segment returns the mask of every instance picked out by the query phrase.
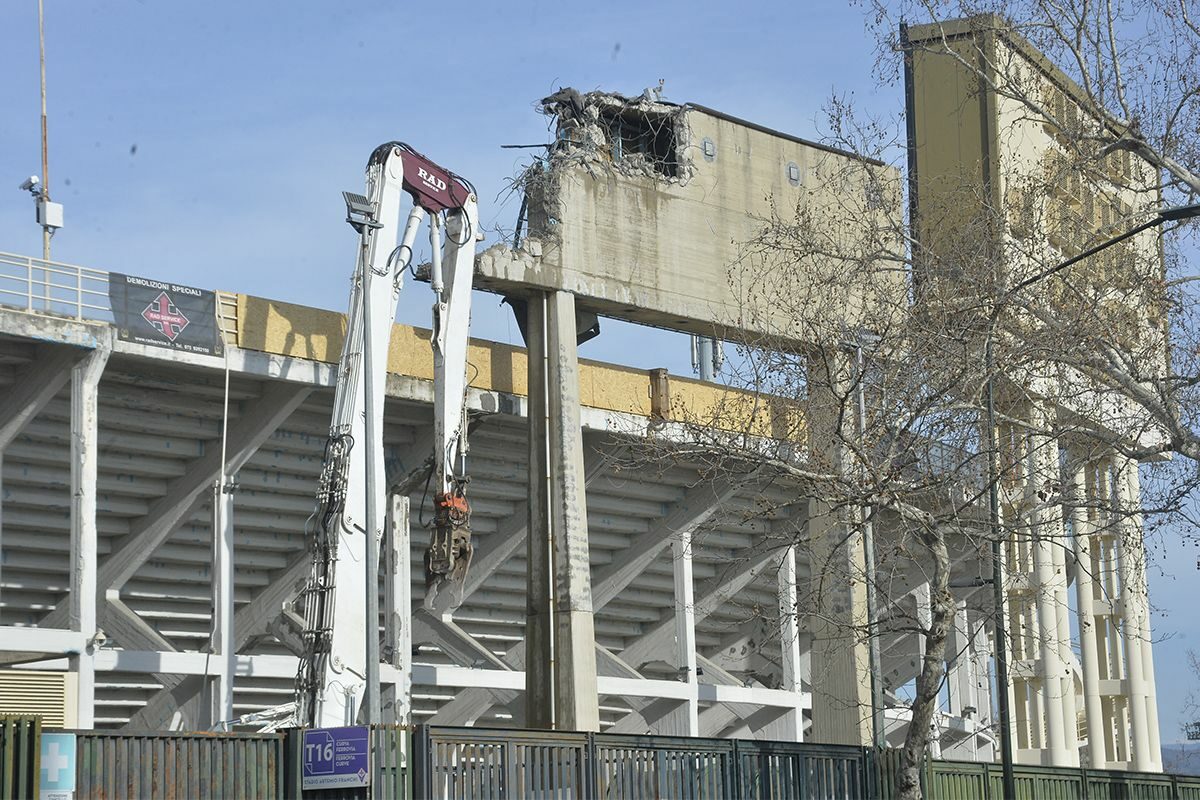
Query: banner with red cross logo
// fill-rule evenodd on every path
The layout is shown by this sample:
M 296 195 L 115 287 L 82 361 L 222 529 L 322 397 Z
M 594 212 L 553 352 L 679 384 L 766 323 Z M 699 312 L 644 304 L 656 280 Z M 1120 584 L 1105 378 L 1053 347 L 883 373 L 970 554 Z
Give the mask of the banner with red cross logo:
M 109 273 L 109 299 L 121 340 L 195 353 L 215 354 L 220 352 L 220 341 L 216 320 L 216 297 L 214 292 L 177 284 L 118 273 Z

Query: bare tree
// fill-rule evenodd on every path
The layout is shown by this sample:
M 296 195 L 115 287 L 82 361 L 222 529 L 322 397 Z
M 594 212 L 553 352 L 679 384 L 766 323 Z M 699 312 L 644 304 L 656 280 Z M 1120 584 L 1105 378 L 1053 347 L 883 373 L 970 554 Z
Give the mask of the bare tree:
M 997 137 L 1017 137 L 1034 125 L 1056 144 L 1010 160 L 1000 173 L 972 179 L 963 168 L 911 217 L 914 198 L 868 162 L 842 162 L 819 178 L 846 190 L 775 210 L 729 275 L 757 329 L 770 331 L 770 319 L 790 319 L 786 328 L 741 339 L 725 380 L 740 391 L 703 414 L 678 412 L 687 435 L 655 439 L 656 456 L 708 458 L 710 469 L 736 472 L 749 462 L 796 487 L 802 525 L 789 536 L 813 554 L 813 589 L 796 610 L 816 632 L 835 625 L 864 641 L 903 630 L 923 641 L 901 767 L 901 797 L 920 797 L 919 771 L 943 684 L 955 603 L 951 575 L 991 576 L 991 548 L 998 538 L 1011 561 L 1034 549 L 1071 547 L 1063 517 L 1096 513 L 1140 551 L 1140 522 L 1190 526 L 1186 499 L 1195 487 L 1200 449 L 1198 334 L 1189 274 L 1179 255 L 1184 236 L 1162 208 L 1192 202 L 1200 191 L 1200 33 L 1188 3 L 949 2 L 870 2 L 867 23 L 878 34 L 880 78 L 898 82 L 922 54 L 952 60 L 977 95 L 999 98 Z M 894 162 L 912 192 L 919 177 L 909 171 L 911 117 L 870 118 L 837 97 L 828 104 L 827 143 Z M 1133 464 L 1151 461 L 1144 505 L 1074 490 L 1059 455 L 1086 462 L 1110 453 Z M 885 610 L 877 621 L 847 612 L 836 595 L 857 584 L 884 602 L 916 572 L 929 580 L 929 606 L 918 613 Z M 870 527 L 878 539 L 875 564 L 837 555 L 858 547 Z M 1147 231 L 1066 267 L 1063 263 L 1144 224 Z M 905 38 L 902 22 L 927 24 L 920 43 Z M 999 529 L 992 525 L 988 505 L 994 493 L 1003 507 Z M 976 18 L 965 28 L 985 33 L 967 37 L 951 17 Z M 1027 481 L 1031 464 L 1048 476 L 1040 486 Z M 1009 647 L 1061 647 L 1061 642 L 1023 643 L 1014 638 Z

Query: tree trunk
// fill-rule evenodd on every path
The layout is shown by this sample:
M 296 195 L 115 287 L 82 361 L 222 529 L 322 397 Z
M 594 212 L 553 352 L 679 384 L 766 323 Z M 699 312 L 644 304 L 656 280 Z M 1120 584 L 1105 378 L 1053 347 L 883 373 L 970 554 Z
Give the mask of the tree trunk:
M 944 676 L 945 652 L 948 633 L 953 623 L 954 603 L 949 590 L 950 564 L 945 534 L 939 526 L 920 536 L 932 557 L 934 569 L 930 580 L 931 614 L 930 628 L 924 637 L 925 645 L 921 669 L 916 682 L 916 694 L 912 704 L 912 718 L 901 752 L 897 800 L 921 800 L 922 796 L 920 776 L 923 759 L 932 735 L 931 726 Z

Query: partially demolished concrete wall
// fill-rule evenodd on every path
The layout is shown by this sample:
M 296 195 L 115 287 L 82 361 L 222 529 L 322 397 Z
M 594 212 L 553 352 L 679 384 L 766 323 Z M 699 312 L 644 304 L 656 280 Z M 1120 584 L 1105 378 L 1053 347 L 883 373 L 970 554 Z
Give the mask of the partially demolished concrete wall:
M 780 271 L 755 262 L 754 245 L 772 225 L 789 224 L 799 209 L 847 239 L 863 235 L 863 216 L 899 218 L 899 175 L 888 166 L 757 126 L 703 107 L 662 102 L 650 91 L 637 98 L 564 90 L 542 101 L 558 135 L 548 154 L 524 175 L 528 212 L 528 234 L 517 248 L 499 244 L 480 256 L 479 284 L 512 295 L 535 289 L 561 289 L 575 294 L 581 308 L 627 319 L 707 335 L 735 329 L 802 340 L 816 336 L 823 326 L 840 331 L 865 315 L 877 316 L 903 290 L 902 275 L 877 263 L 850 263 L 844 259 L 809 259 Z M 772 316 L 759 284 L 769 271 L 772 291 L 809 294 L 812 318 L 798 326 L 792 302 L 786 319 Z

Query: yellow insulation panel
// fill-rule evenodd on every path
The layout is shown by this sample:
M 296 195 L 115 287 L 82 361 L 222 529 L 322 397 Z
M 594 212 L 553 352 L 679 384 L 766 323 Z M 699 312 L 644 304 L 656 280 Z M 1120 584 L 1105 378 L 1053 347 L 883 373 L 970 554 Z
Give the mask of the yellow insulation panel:
M 333 363 L 339 359 L 346 326 L 344 314 L 245 295 L 238 295 L 238 347 L 274 354 Z M 800 408 L 702 382 L 671 378 L 671 408 L 674 419 L 708 424 L 774 438 L 797 438 L 804 430 Z M 592 361 L 580 360 L 580 401 L 582 406 L 649 417 L 651 413 L 650 380 L 647 371 Z M 527 397 L 527 355 L 525 349 L 488 341 L 472 340 L 469 350 L 468 378 L 472 388 Z M 389 373 L 427 380 L 434 379 L 428 329 L 395 324 L 389 348 Z

